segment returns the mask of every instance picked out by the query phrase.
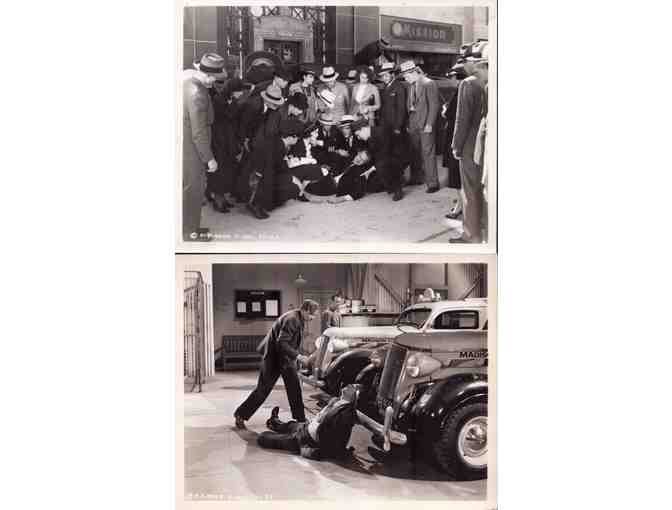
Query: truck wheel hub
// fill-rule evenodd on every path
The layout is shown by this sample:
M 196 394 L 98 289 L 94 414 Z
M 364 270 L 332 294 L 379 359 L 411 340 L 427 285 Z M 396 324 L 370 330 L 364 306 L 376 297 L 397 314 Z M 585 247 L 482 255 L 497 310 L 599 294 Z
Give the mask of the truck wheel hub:
M 458 449 L 460 456 L 465 463 L 474 468 L 480 468 L 487 465 L 487 417 L 481 416 L 477 416 L 467 421 L 463 426 L 460 431 L 458 439 Z

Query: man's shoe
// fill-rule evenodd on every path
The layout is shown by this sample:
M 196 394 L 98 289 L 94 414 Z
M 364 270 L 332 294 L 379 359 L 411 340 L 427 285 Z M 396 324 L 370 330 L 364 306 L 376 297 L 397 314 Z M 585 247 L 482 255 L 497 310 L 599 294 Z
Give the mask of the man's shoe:
M 297 200 L 303 202 L 309 202 L 310 200 L 306 197 L 303 195 L 301 195 L 297 197 Z
M 235 421 L 235 425 L 237 429 L 241 429 L 242 430 L 246 429 L 245 421 L 240 415 L 236 414 L 234 414 Z
M 450 239 L 449 241 L 450 243 L 459 244 L 471 244 L 480 242 L 473 239 L 468 239 L 463 237 L 459 237 L 459 238 Z
M 392 198 L 393 201 L 398 201 L 402 199 L 404 195 L 401 189 L 397 189 L 399 190 L 394 191 Z
M 226 204 L 225 206 L 225 201 L 221 203 L 217 200 L 213 200 L 212 203 L 213 209 L 221 213 L 229 213 L 230 211 Z
M 426 193 L 430 194 L 439 191 L 439 187 L 437 186 L 431 186 L 427 188 Z
M 270 217 L 270 216 L 262 207 L 251 204 L 248 203 L 246 207 L 257 219 L 266 219 Z
M 272 410 L 271 414 L 271 418 L 273 418 L 277 419 L 279 416 L 279 412 L 280 408 L 277 406 L 275 406 Z

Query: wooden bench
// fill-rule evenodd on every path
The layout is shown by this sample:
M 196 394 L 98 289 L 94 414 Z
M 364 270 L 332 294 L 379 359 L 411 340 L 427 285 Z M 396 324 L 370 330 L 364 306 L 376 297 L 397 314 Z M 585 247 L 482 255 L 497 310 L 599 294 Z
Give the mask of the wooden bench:
M 241 368 L 258 367 L 261 360 L 261 354 L 257 352 L 257 348 L 264 337 L 263 335 L 222 335 L 222 347 L 218 350 L 219 354 L 219 367 L 224 370 L 235 368 Z

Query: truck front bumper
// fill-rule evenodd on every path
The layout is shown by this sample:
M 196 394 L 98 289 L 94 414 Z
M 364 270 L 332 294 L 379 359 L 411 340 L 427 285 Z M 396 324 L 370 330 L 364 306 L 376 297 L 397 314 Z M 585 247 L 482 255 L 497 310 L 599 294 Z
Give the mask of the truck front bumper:
M 392 406 L 387 406 L 385 413 L 385 419 L 383 425 L 358 410 L 357 412 L 357 416 L 359 423 L 372 432 L 383 439 L 383 449 L 390 452 L 391 444 L 402 446 L 407 443 L 407 437 L 405 434 L 391 430 L 392 419 L 394 412 Z

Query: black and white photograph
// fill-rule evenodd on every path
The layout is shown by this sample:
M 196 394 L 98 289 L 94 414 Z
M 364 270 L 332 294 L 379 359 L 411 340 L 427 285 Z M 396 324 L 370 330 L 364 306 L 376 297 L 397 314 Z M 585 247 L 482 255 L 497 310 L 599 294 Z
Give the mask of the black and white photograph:
M 343 256 L 338 262 L 320 263 L 283 260 L 279 262 L 229 262 L 231 256 L 179 255 L 177 263 L 178 291 L 178 355 L 181 368 L 178 384 L 178 497 L 187 502 L 283 500 L 333 501 L 414 500 L 464 502 L 494 502 L 495 464 L 494 396 L 489 400 L 489 386 L 494 383 L 494 341 L 491 337 L 495 319 L 492 303 L 494 288 L 494 258 L 481 257 L 462 262 L 436 255 L 430 262 L 388 262 Z
M 320 252 L 325 243 L 332 252 L 368 251 L 367 246 L 398 246 L 414 252 L 420 242 L 429 251 L 485 250 L 494 240 L 496 220 L 496 4 L 492 2 L 430 4 L 281 6 L 200 5 L 188 1 L 182 10 L 178 110 L 181 117 L 177 238 L 182 251 L 245 251 L 244 245 L 265 251 Z

